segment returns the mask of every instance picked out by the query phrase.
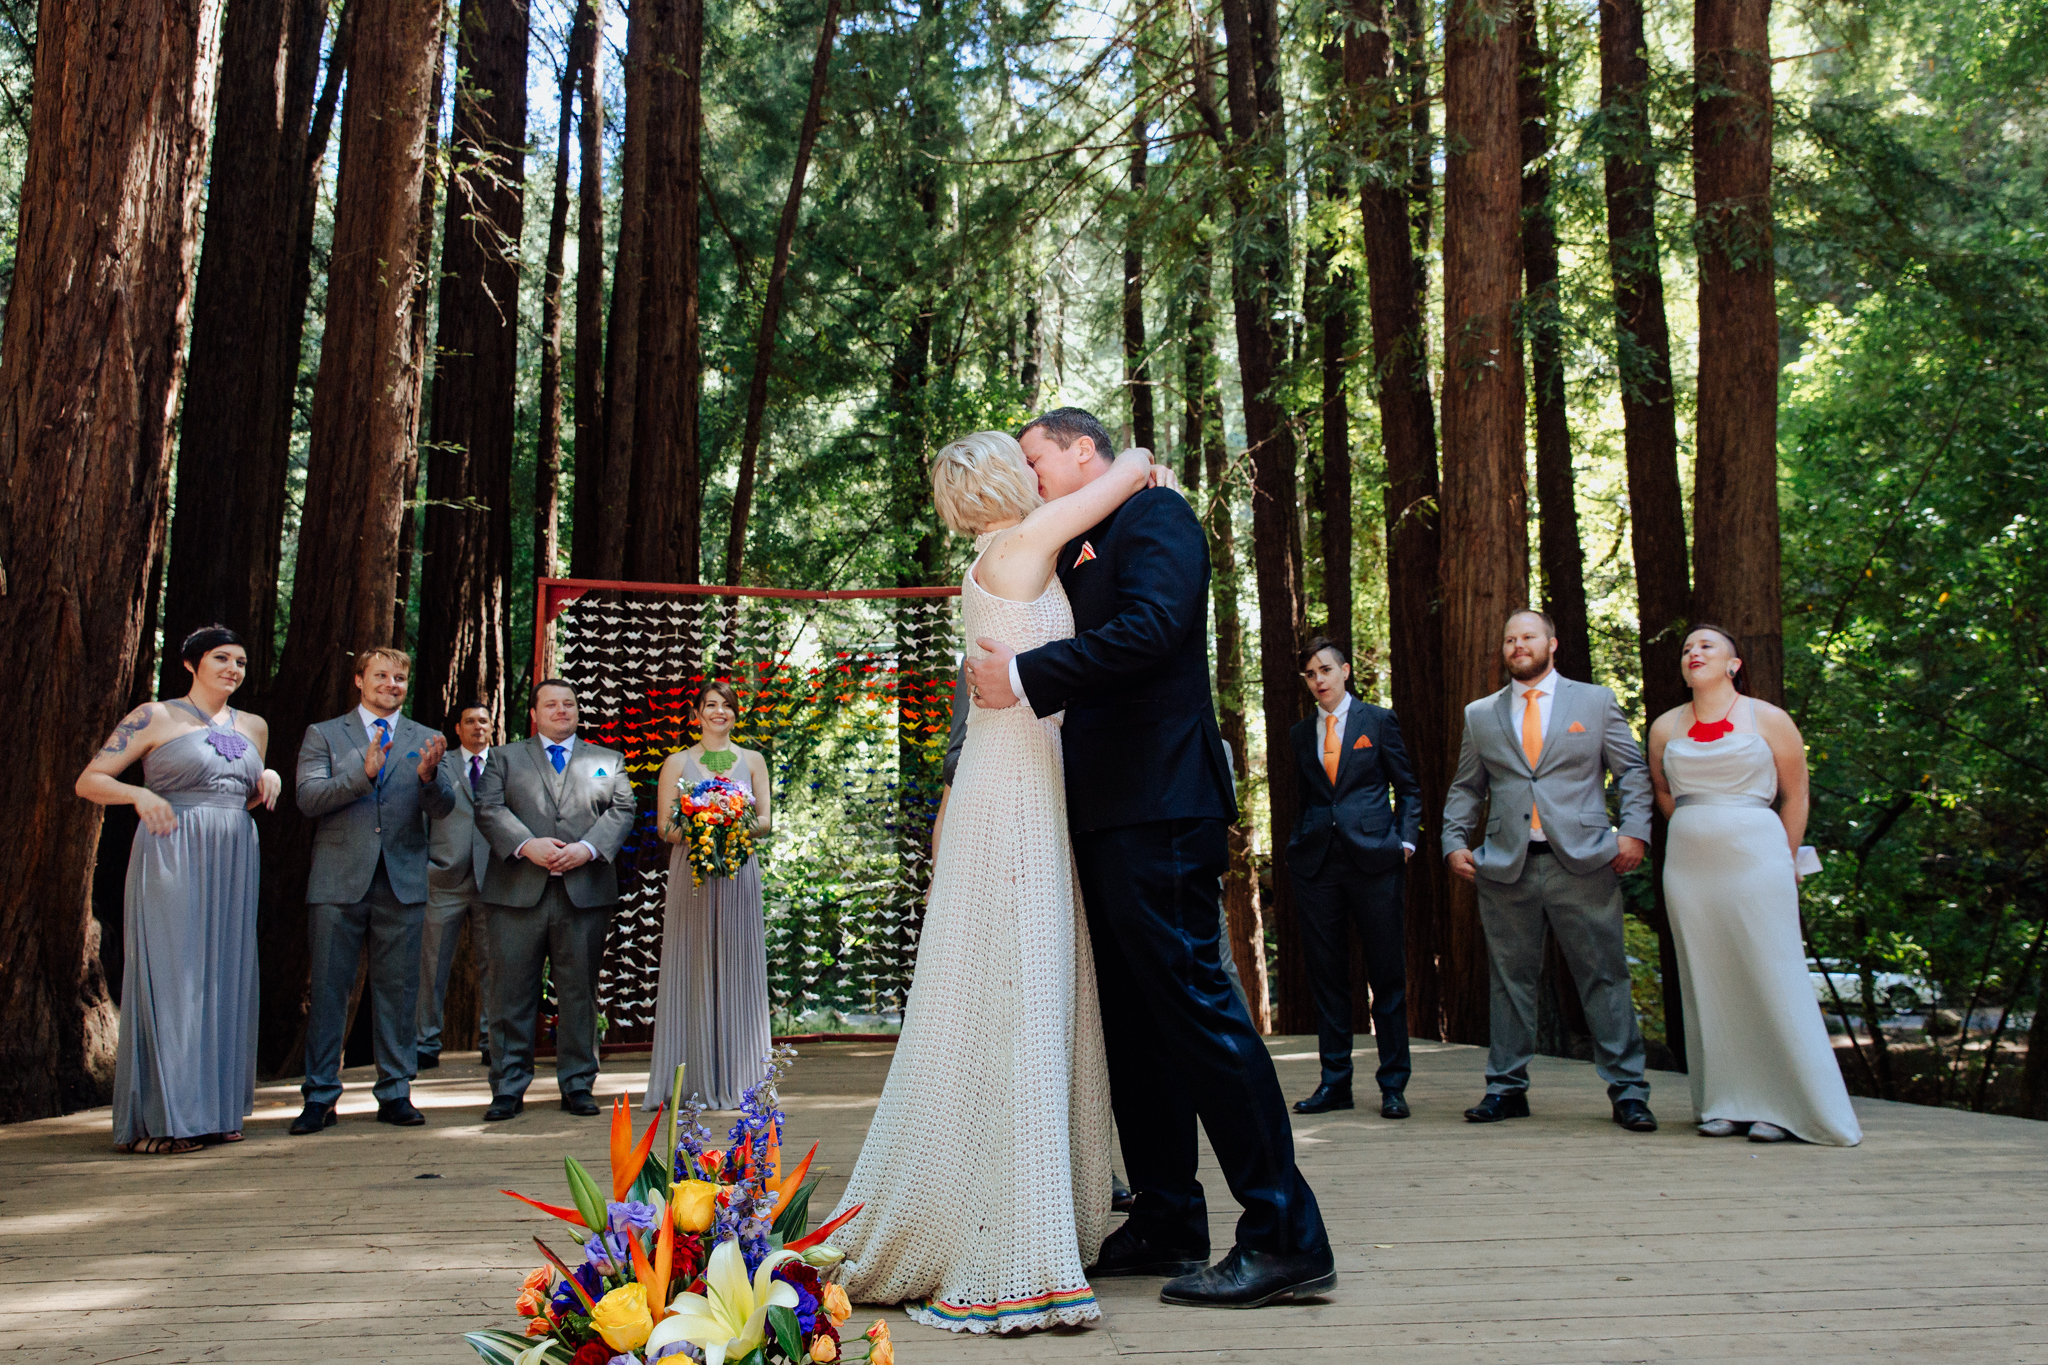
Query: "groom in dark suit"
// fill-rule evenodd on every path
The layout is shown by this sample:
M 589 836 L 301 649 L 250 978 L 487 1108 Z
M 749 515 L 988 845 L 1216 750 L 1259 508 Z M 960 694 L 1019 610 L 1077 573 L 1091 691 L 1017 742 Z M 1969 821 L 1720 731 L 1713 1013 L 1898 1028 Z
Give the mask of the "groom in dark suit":
M 1288 1113 L 1268 1051 L 1224 973 L 1219 953 L 1220 879 L 1227 866 L 1226 830 L 1236 808 L 1211 698 L 1206 640 L 1209 567 L 1204 532 L 1184 496 L 1153 487 L 1064 548 L 1057 569 L 1072 606 L 1078 634 L 1017 656 L 996 640 L 979 641 L 989 655 L 968 665 L 978 705 L 1000 708 L 1026 701 L 1040 716 L 1065 711 L 1063 743 L 1068 815 L 1095 958 L 1114 1111 L 1136 1203 L 1128 1220 L 1104 1241 L 1092 1275 L 1166 1274 L 1165 1303 L 1249 1308 L 1334 1287 L 1334 1261 L 1316 1199 L 1295 1165 Z M 1019 438 L 1046 498 L 1063 496 L 1107 472 L 1114 447 L 1093 415 L 1059 408 L 1030 423 Z M 1198 1117 L 1242 1212 L 1231 1251 L 1212 1267 L 1205 1196 L 1196 1177 Z

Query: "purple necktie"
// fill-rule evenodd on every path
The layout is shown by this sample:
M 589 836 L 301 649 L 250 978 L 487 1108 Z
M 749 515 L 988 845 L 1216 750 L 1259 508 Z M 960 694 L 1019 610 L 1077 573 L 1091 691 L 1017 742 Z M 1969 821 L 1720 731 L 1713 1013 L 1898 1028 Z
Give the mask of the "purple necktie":
M 479 784 L 480 778 L 482 759 L 480 755 L 472 755 L 470 759 L 469 772 L 469 782 L 473 793 Z

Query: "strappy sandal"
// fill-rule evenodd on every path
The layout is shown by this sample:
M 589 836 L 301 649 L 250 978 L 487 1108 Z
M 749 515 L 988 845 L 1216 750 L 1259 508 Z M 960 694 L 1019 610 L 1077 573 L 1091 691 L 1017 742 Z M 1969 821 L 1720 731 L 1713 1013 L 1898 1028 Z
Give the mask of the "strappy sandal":
M 245 1140 L 242 1131 L 235 1131 L 210 1134 L 201 1136 L 198 1140 L 203 1146 L 213 1146 L 239 1143 Z
M 151 1155 L 182 1155 L 202 1150 L 203 1143 L 190 1138 L 168 1137 L 144 1137 L 133 1142 L 117 1145 L 117 1150 L 128 1154 Z

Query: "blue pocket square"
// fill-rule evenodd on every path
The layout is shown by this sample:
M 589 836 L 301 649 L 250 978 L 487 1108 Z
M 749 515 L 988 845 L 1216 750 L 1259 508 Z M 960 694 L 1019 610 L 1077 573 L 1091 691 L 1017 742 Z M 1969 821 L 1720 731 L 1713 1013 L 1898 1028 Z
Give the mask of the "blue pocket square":
M 410 759 L 417 759 L 419 756 L 418 751 L 412 751 L 405 756 Z
M 600 777 L 606 776 L 606 771 L 600 767 L 599 769 L 595 770 L 595 776 Z

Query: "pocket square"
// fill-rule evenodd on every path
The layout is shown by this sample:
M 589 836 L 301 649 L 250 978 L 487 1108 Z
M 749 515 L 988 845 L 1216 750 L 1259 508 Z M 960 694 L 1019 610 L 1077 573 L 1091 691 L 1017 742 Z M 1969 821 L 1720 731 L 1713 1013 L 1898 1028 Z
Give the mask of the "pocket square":
M 606 770 L 601 767 L 595 770 L 595 776 L 600 778 L 606 776 Z
M 1074 570 L 1097 557 L 1091 542 L 1084 540 L 1082 548 L 1075 561 L 1073 566 Z
M 1567 728 L 1567 733 L 1585 733 L 1585 727 L 1581 723 L 1574 721 Z
M 1374 747 L 1369 737 L 1362 734 L 1352 746 L 1354 750 L 1370 748 Z

